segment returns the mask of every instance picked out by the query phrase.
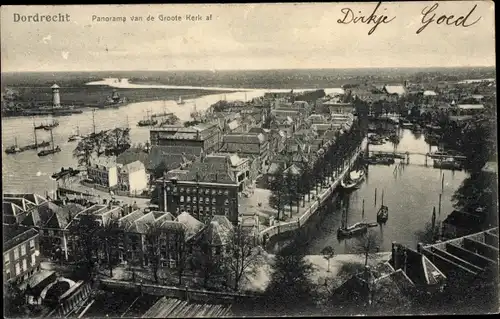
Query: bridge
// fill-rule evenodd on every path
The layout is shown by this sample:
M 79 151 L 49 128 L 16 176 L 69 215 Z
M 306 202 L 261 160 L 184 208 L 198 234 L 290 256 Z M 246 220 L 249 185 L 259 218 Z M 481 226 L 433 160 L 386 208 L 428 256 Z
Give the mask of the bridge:
M 466 160 L 466 156 L 460 155 L 451 154 L 443 155 L 431 153 L 427 152 L 428 153 L 418 152 L 399 152 L 395 151 L 391 152 L 385 151 L 373 151 L 369 150 L 368 153 L 372 155 L 388 157 L 396 159 L 402 159 L 406 160 L 407 164 L 409 164 L 410 156 L 413 155 L 425 156 L 425 161 L 427 164 L 427 158 L 436 159 L 445 159 L 452 158 L 456 161 L 462 161 Z

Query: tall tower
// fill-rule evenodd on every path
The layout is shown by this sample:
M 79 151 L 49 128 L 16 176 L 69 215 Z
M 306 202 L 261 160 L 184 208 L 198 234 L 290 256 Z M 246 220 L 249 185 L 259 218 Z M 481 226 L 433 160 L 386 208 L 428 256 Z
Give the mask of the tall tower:
M 51 87 L 52 91 L 52 96 L 53 106 L 55 107 L 59 107 L 60 105 L 60 100 L 59 89 L 60 87 L 56 84 L 55 84 Z

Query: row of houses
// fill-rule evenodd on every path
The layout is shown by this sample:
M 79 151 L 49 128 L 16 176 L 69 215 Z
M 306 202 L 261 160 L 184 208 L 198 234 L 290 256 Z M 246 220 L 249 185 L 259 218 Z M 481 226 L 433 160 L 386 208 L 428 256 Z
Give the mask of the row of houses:
M 62 260 L 75 260 L 78 255 L 78 238 L 80 222 L 85 217 L 89 217 L 101 226 L 113 223 L 121 230 L 120 249 L 116 251 L 116 256 L 119 262 L 132 262 L 137 265 L 147 266 L 149 262 L 147 256 L 146 237 L 152 226 L 161 233 L 162 241 L 162 265 L 170 267 L 177 267 L 180 252 L 191 253 L 199 247 L 201 240 L 210 246 L 214 255 L 220 255 L 227 243 L 228 237 L 233 228 L 233 224 L 225 216 L 215 215 L 208 219 L 201 221 L 184 210 L 175 216 L 171 213 L 158 211 L 150 211 L 131 206 L 119 206 L 99 204 L 86 207 L 76 204 L 58 205 L 50 201 L 45 200 L 26 211 L 25 217 L 19 222 L 5 223 L 5 217 L 11 216 L 4 210 L 4 274 L 8 280 L 25 279 L 40 265 L 40 255 Z
M 144 185 L 146 170 L 150 175 L 157 167 L 162 167 L 164 173 L 162 177 L 151 180 L 159 196 L 155 198 L 161 211 L 167 211 L 176 216 L 185 210 L 204 223 L 217 215 L 226 216 L 233 224 L 237 224 L 246 217 L 240 215 L 239 198 L 251 194 L 258 176 L 272 174 L 272 168 L 281 157 L 306 157 L 319 151 L 325 145 L 335 139 L 337 134 L 348 130 L 354 121 L 352 104 L 337 103 L 324 107 L 315 101 L 305 101 L 289 98 L 290 94 L 285 94 L 285 98 L 270 98 L 246 104 L 238 113 L 227 112 L 227 107 L 218 112 L 209 112 L 207 121 L 189 127 L 170 125 L 150 130 L 151 149 L 147 156 L 132 156 L 127 152 L 115 160 L 125 167 L 142 160 L 144 166 L 140 173 Z M 106 166 L 102 165 L 90 169 L 94 177 L 99 169 L 104 177 L 115 176 L 113 181 L 120 181 L 120 168 L 118 164 L 112 163 Z M 129 182 L 129 186 L 137 183 Z

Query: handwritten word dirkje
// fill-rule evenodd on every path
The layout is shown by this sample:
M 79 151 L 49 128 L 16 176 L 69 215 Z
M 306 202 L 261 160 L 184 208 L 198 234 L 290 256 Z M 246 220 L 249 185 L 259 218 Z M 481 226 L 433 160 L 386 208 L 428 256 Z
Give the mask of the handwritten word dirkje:
M 377 16 L 376 13 L 382 2 L 378 2 L 375 8 L 371 14 L 366 17 L 362 15 L 357 17 L 353 10 L 349 8 L 344 8 L 340 10 L 344 15 L 342 19 L 338 19 L 336 23 L 343 24 L 348 24 L 352 22 L 356 24 L 360 22 L 368 25 L 374 23 L 375 25 L 369 30 L 368 35 L 372 34 L 380 24 L 385 23 L 385 24 L 389 23 L 397 17 L 391 17 L 393 18 L 388 20 L 389 17 L 385 15 L 381 15 Z M 361 11 L 358 12 L 361 13 Z

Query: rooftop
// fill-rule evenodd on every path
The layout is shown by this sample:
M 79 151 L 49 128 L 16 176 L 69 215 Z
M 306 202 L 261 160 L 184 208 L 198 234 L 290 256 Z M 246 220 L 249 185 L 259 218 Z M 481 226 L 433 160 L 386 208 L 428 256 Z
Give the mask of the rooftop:
M 385 91 L 389 94 L 393 94 L 402 95 L 406 94 L 406 88 L 402 85 L 385 85 L 384 87 Z
M 230 306 L 224 305 L 219 305 L 203 303 L 193 303 L 177 299 L 163 297 L 155 303 L 142 317 L 145 318 L 193 318 L 216 317 L 226 317 L 231 316 Z
M 23 198 L 37 205 L 39 205 L 42 203 L 47 201 L 43 196 L 33 193 L 8 193 L 4 192 L 3 194 L 4 198 Z
M 5 252 L 18 245 L 25 241 L 38 236 L 38 232 L 33 228 L 23 226 L 19 225 L 10 225 L 3 223 L 3 239 L 4 243 L 3 246 L 3 251 Z
M 193 126 L 187 127 L 180 125 L 166 125 L 162 127 L 158 128 L 152 128 L 149 132 L 163 132 L 170 133 L 166 136 L 162 135 L 161 138 L 176 139 L 186 139 L 203 140 L 210 136 L 213 130 L 219 130 L 217 123 L 200 123 Z
M 260 133 L 231 133 L 226 135 L 223 138 L 223 142 L 226 143 L 252 144 L 260 144 L 266 141 L 264 134 Z
M 137 160 L 137 161 L 123 165 L 123 166 L 120 171 L 124 173 L 131 173 L 143 170 L 145 170 L 145 167 L 143 163 Z
M 116 158 L 117 157 L 102 157 L 92 156 L 90 160 L 91 166 L 94 167 L 97 165 L 97 166 L 106 168 L 110 168 L 115 167 L 117 163 Z
M 204 226 L 204 224 L 188 213 L 186 212 L 182 212 L 182 213 L 178 215 L 175 221 L 179 222 L 185 225 L 186 227 L 186 234 L 188 238 L 193 236 L 197 234 Z
M 419 246 L 419 251 L 430 259 L 443 271 L 446 276 L 449 271 L 458 270 L 464 273 L 475 276 L 484 272 L 484 270 L 491 269 L 498 273 L 498 249 L 499 243 L 498 228 L 494 228 L 485 231 L 462 237 L 426 246 Z

